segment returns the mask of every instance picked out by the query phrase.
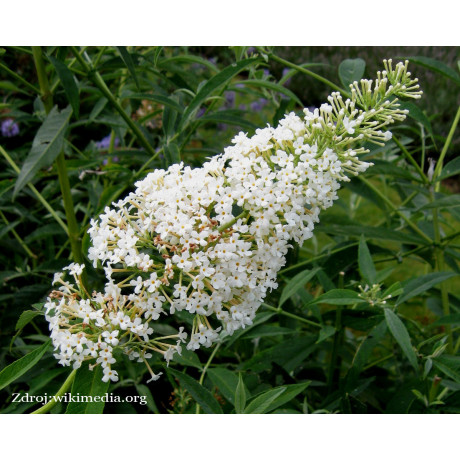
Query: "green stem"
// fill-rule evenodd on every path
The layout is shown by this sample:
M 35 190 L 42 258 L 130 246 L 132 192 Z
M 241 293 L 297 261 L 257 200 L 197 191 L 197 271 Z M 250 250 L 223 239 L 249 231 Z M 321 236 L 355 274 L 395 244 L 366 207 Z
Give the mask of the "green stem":
M 393 135 L 393 140 L 399 148 L 403 153 L 406 158 L 415 168 L 419 174 L 424 183 L 426 184 L 429 182 L 427 177 L 420 166 L 419 165 L 402 143 L 394 136 Z
M 452 125 L 445 143 L 442 150 L 435 169 L 433 176 L 432 182 L 434 182 L 441 172 L 443 165 L 444 158 L 450 145 L 457 126 L 459 122 L 460 118 L 460 107 L 459 105 L 454 121 Z M 438 183 L 436 191 L 440 188 Z
M 32 49 L 34 61 L 39 82 L 41 97 L 45 107 L 47 115 L 51 110 L 53 106 L 53 101 L 52 94 L 50 90 L 49 84 L 43 59 L 41 47 L 37 46 L 33 46 Z
M 435 207 L 433 210 L 433 225 L 436 245 L 434 253 L 437 271 L 444 271 L 445 269 L 444 251 L 439 245 L 441 240 L 440 233 L 440 227 L 438 217 L 438 211 Z M 448 293 L 446 283 L 442 282 L 440 285 L 442 306 L 443 310 L 443 314 L 446 316 L 450 315 L 450 309 Z M 454 348 L 454 342 L 452 330 L 450 325 L 446 325 L 445 328 L 448 338 L 448 345 L 447 349 L 452 355 Z M 434 192 L 431 196 L 432 201 L 434 201 Z
M 396 213 L 406 222 L 409 227 L 426 241 L 432 245 L 433 241 L 413 223 L 410 219 L 393 204 L 381 191 L 370 182 L 363 177 L 359 175 L 359 179 L 364 183 L 372 190 L 389 206 L 392 211 Z
M 14 236 L 26 253 L 31 257 L 35 259 L 38 257 L 30 250 L 30 249 L 15 230 L 13 227 L 10 231 Z M 2 211 L 0 211 L 0 216 L 7 226 L 10 225 L 10 224 L 5 215 L 4 215 Z
M 295 64 L 288 61 L 273 54 L 269 54 L 269 58 L 286 66 L 294 69 L 300 72 L 310 76 L 318 80 L 327 85 L 336 91 L 340 92 L 344 97 L 350 97 L 349 93 L 325 78 L 307 69 Z M 265 53 L 261 48 L 256 48 L 261 52 Z
M 199 383 L 201 386 L 203 384 L 205 375 L 209 367 L 217 352 L 220 347 L 221 343 L 219 342 L 214 349 L 202 371 L 200 378 Z M 196 409 L 196 414 L 200 414 L 200 406 L 197 402 Z
M 71 194 L 70 183 L 68 177 L 65 161 L 64 152 L 62 150 L 56 160 L 57 171 L 63 199 L 68 228 L 68 234 L 70 241 L 73 257 L 76 262 L 80 264 L 84 263 L 80 239 L 79 238 L 79 229 L 76 218 L 74 206 Z M 45 106 L 46 113 L 49 113 L 53 106 L 53 99 L 45 69 L 41 48 L 34 46 L 32 49 L 43 101 Z
M 329 395 L 332 391 L 333 385 L 340 380 L 341 359 L 338 352 L 341 347 L 342 349 L 344 333 L 342 326 L 342 309 L 343 307 L 339 305 L 336 310 L 335 329 L 332 352 L 328 376 L 327 382 L 328 392 Z M 344 286 L 344 272 L 340 272 L 339 277 L 338 288 L 343 290 Z
M 80 264 L 84 264 L 81 241 L 79 237 L 80 233 L 78 224 L 76 218 L 72 196 L 71 197 L 70 183 L 68 178 L 64 155 L 62 151 L 56 159 L 56 163 L 61 190 L 63 198 L 66 216 L 69 232 L 69 239 L 74 260 Z
M 29 89 L 35 93 L 40 94 L 41 94 L 40 90 L 16 73 L 8 68 L 7 66 L 2 63 L 0 63 L 0 69 L 5 71 L 5 72 L 19 81 L 25 86 Z
M 326 257 L 330 257 L 330 256 L 348 249 L 358 245 L 358 242 L 354 242 L 349 245 L 330 251 L 325 254 L 321 254 L 317 256 L 311 258 L 306 261 L 298 263 L 289 267 L 283 269 L 278 272 L 278 275 L 281 275 L 293 270 L 297 270 L 313 263 Z
M 371 363 L 363 368 L 363 371 L 365 371 L 373 367 L 374 366 L 386 361 L 394 357 L 394 353 L 392 353 L 390 354 L 385 356 Z
M 421 159 L 421 167 L 422 171 L 424 170 L 426 153 L 426 146 L 425 133 L 423 125 L 421 123 L 419 124 L 421 131 L 421 140 L 422 144 Z
M 47 413 L 59 402 L 59 398 L 65 394 L 69 389 L 76 375 L 77 369 L 74 369 L 67 378 L 63 384 L 58 391 L 49 402 L 40 408 L 32 412 L 31 414 L 40 414 Z
M 145 148 L 148 153 L 152 155 L 151 161 L 158 156 L 159 152 L 156 152 L 154 148 L 149 143 L 140 129 L 125 111 L 105 83 L 100 74 L 89 65 L 81 55 L 79 51 L 75 47 L 71 47 L 72 51 L 82 67 L 88 75 L 88 76 L 99 89 L 121 116 L 135 135 L 141 145 Z
M 250 212 L 246 210 L 242 212 L 242 213 L 235 217 L 230 221 L 225 224 L 224 224 L 217 228 L 217 231 L 220 233 L 229 228 L 233 225 L 240 219 L 242 219 L 246 217 L 249 213 Z
M 418 195 L 420 191 L 416 190 L 402 201 L 399 206 L 399 208 L 402 208 L 412 201 L 412 199 Z M 375 224 L 375 227 L 379 227 L 390 220 L 390 218 L 395 211 L 392 210 L 387 213 L 386 213 L 385 217 Z
M 340 367 L 338 361 L 338 353 L 342 336 L 342 306 L 337 306 L 336 312 L 335 327 L 336 330 L 334 335 L 332 351 L 327 381 L 328 395 L 332 392 L 333 385 L 336 380 L 337 371 L 340 371 Z
M 69 235 L 69 231 L 67 226 L 57 214 L 50 204 L 46 200 L 35 187 L 35 186 L 29 183 L 28 186 L 36 197 L 55 219 L 58 223 L 63 229 L 67 235 Z M 20 170 L 8 153 L 0 146 L 0 152 L 11 166 L 18 175 Z
M 314 327 L 318 328 L 322 328 L 322 325 L 318 323 L 311 321 L 307 319 L 291 313 L 285 311 L 280 308 L 277 308 L 265 303 L 262 303 L 263 306 L 269 310 L 270 310 L 277 313 L 277 314 L 285 316 L 299 321 Z

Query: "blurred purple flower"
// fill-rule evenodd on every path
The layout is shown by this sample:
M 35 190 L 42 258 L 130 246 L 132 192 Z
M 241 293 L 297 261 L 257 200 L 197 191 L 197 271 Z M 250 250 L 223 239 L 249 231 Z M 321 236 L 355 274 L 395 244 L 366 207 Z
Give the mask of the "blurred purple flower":
M 19 125 L 16 123 L 11 119 L 5 119 L 1 124 L 1 132 L 4 137 L 13 137 L 18 135 L 20 131 L 19 129 Z
M 233 107 L 235 102 L 235 99 L 236 95 L 234 91 L 227 91 L 225 95 L 225 102 L 226 106 L 231 107 Z
M 204 107 L 200 107 L 197 113 L 197 118 L 198 118 L 202 117 L 205 113 L 206 112 L 206 108 Z
M 248 46 L 247 52 L 248 56 L 252 55 L 255 51 L 255 47 L 254 46 L 250 46 L 249 48 Z
M 240 109 L 238 110 L 246 111 L 247 107 L 246 104 L 240 104 L 238 108 Z
M 261 98 L 256 101 L 252 102 L 250 105 L 251 110 L 254 111 L 260 111 L 266 106 L 268 102 L 267 99 L 263 98 Z
M 108 135 L 99 141 L 95 143 L 98 150 L 108 150 L 110 145 L 110 140 L 111 136 L 110 134 Z M 118 147 L 120 143 L 120 141 L 118 137 L 115 137 L 114 144 L 115 147 Z
M 112 162 L 115 163 L 119 162 L 119 158 L 117 156 L 113 156 L 111 159 Z M 107 165 L 109 160 L 109 158 L 105 158 L 103 161 L 103 165 Z
M 267 77 L 271 74 L 270 73 L 269 69 L 265 69 L 267 68 L 263 69 L 263 74 L 266 78 Z

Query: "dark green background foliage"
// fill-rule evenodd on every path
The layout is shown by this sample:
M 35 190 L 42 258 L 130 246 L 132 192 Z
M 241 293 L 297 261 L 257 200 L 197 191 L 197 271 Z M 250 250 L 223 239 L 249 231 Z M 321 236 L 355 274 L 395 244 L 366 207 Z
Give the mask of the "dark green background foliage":
M 279 273 L 279 288 L 267 297 L 252 326 L 224 338 L 217 348 L 186 352 L 167 369 L 159 358 L 152 358 L 152 369 L 164 372 L 160 380 L 147 384 L 149 376 L 145 366 L 118 356 L 119 383 L 102 385 L 99 375 L 80 369 L 70 390 L 83 394 L 146 395 L 148 404 L 55 405 L 50 412 L 163 413 L 337 413 L 458 413 L 460 408 L 460 291 L 458 282 L 460 252 L 459 139 L 455 132 L 459 119 L 459 95 L 458 48 L 256 48 L 68 47 L 36 49 L 12 47 L 0 51 L 0 123 L 10 119 L 19 126 L 19 134 L 0 137 L 0 243 L 1 247 L 0 296 L 0 413 L 26 413 L 41 407 L 33 403 L 12 404 L 12 394 L 51 395 L 60 389 L 72 370 L 58 366 L 48 342 L 48 326 L 42 314 L 43 301 L 50 290 L 53 274 L 71 261 L 84 261 L 89 242 L 86 232 L 89 221 L 113 201 L 132 190 L 134 182 L 153 169 L 181 161 L 199 167 L 207 157 L 220 153 L 240 129 L 252 134 L 257 127 L 277 123 L 284 113 L 322 104 L 328 93 L 340 87 L 347 92 L 349 79 L 372 78 L 384 58 L 409 58 L 412 74 L 419 77 L 424 94 L 420 101 L 403 101 L 410 113 L 405 123 L 392 127 L 393 139 L 384 147 L 369 145 L 368 159 L 376 164 L 363 176 L 343 185 L 336 205 L 323 213 L 314 238 L 289 253 L 287 266 Z M 101 275 L 88 264 L 87 281 L 94 288 L 100 287 Z

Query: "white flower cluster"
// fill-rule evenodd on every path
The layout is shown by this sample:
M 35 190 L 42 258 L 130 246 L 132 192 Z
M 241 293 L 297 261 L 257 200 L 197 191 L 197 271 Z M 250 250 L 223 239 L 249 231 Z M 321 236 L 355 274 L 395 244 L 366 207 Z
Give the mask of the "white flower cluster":
M 380 143 L 392 138 L 389 131 L 383 132 L 382 127 L 405 117 L 405 111 L 399 109 L 396 97 L 421 97 L 415 80 L 411 80 L 406 64 L 398 64 L 393 71 L 390 60 L 375 82 L 364 80 L 351 86 L 351 98 L 344 101 L 339 93 L 333 93 L 326 104 L 312 111 L 305 109 L 303 119 L 290 112 L 277 126 L 258 129 L 252 138 L 240 132 L 223 154 L 211 159 L 200 168 L 192 169 L 182 164 L 172 166 L 167 170 L 156 170 L 136 184 L 136 190 L 91 221 L 89 232 L 92 243 L 88 256 L 96 268 L 100 264 L 104 269 L 107 281 L 103 293 L 86 294 L 80 280 L 81 266 L 70 265 L 70 273 L 75 276 L 76 285 L 66 283 L 58 273 L 55 280 L 63 284 L 59 291 L 53 291 L 46 306 L 53 340 L 60 364 L 78 367 L 85 360 L 93 360 L 104 367 L 104 379 L 117 380 L 117 373 L 110 368 L 114 361 L 112 350 L 116 347 L 145 363 L 152 350 L 162 354 L 168 362 L 187 340 L 182 327 L 176 335 L 156 338 L 155 323 L 161 316 L 190 314 L 194 324 L 186 347 L 190 350 L 212 346 L 223 330 L 230 334 L 251 324 L 257 310 L 269 291 L 277 287 L 277 273 L 285 263 L 285 256 L 292 240 L 300 244 L 311 237 L 321 209 L 329 208 L 337 197 L 341 182 L 371 166 L 357 157 L 366 150 L 354 147 L 357 142 L 364 140 Z

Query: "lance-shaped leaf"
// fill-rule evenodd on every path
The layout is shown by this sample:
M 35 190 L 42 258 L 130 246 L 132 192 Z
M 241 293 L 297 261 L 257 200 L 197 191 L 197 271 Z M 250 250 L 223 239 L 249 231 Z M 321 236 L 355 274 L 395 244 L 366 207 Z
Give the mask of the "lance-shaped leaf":
M 21 170 L 15 185 L 13 197 L 17 196 L 20 190 L 31 181 L 37 172 L 42 168 L 50 166 L 62 150 L 65 132 L 67 128 L 69 119 L 72 111 L 69 106 L 60 113 L 55 105 L 48 115 L 44 122 L 37 132 L 33 141 L 31 149 Z
M 363 235 L 362 234 L 359 243 L 358 256 L 358 260 L 359 270 L 363 279 L 371 285 L 376 283 L 377 276 L 375 266 L 369 250 Z
M 460 157 L 457 157 L 448 163 L 444 166 L 443 166 L 441 174 L 437 177 L 436 181 L 439 181 L 458 174 L 460 173 Z
M 3 369 L 0 373 L 0 390 L 6 386 L 21 376 L 38 363 L 47 350 L 50 344 L 51 344 L 51 340 L 47 340 L 44 344 L 39 347 L 11 364 Z
M 400 346 L 402 350 L 415 370 L 418 371 L 418 364 L 417 357 L 411 342 L 409 334 L 404 324 L 394 312 L 388 308 L 384 309 L 386 323 L 391 333 Z
M 257 57 L 243 60 L 229 66 L 224 69 L 205 83 L 201 88 L 185 111 L 179 127 L 178 128 L 178 132 L 186 126 L 190 119 L 204 101 L 213 93 L 227 83 L 236 75 L 260 59 Z
M 63 87 L 66 94 L 68 100 L 73 110 L 75 117 L 78 118 L 79 116 L 79 107 L 80 103 L 79 96 L 79 89 L 76 82 L 74 74 L 71 72 L 65 63 L 61 61 L 50 56 L 49 58 L 54 67 Z
M 102 382 L 103 372 L 101 366 L 97 366 L 93 371 L 89 371 L 89 366 L 86 364 L 79 368 L 72 386 L 71 394 L 75 396 L 79 395 L 83 397 L 76 401 L 71 401 L 67 407 L 66 413 L 75 414 L 99 414 L 103 413 L 105 402 L 104 397 L 109 387 L 109 382 Z
M 138 89 L 139 89 L 139 84 L 136 73 L 134 61 L 131 54 L 129 52 L 126 47 L 122 46 L 118 46 L 116 47 L 119 52 L 122 59 L 129 71 L 133 78 Z
M 460 84 L 460 77 L 458 73 L 453 69 L 449 66 L 442 62 L 434 59 L 423 56 L 414 56 L 412 57 L 406 57 L 409 61 L 422 66 L 439 73 L 449 78 L 458 84 Z
M 420 276 L 413 279 L 404 284 L 404 290 L 397 300 L 396 305 L 399 305 L 416 296 L 430 289 L 434 286 L 452 277 L 457 276 L 457 273 L 452 272 L 443 271 L 445 272 L 436 272 L 430 273 L 426 275 Z
M 208 390 L 195 380 L 188 375 L 173 369 L 169 368 L 168 372 L 179 381 L 179 384 L 188 391 L 193 398 L 202 408 L 204 413 L 211 413 L 218 414 L 223 412 L 220 406 L 209 390 Z
M 283 290 L 280 300 L 279 305 L 280 307 L 294 294 L 300 289 L 308 282 L 312 279 L 319 270 L 318 267 L 311 270 L 305 270 L 293 277 L 287 284 Z

